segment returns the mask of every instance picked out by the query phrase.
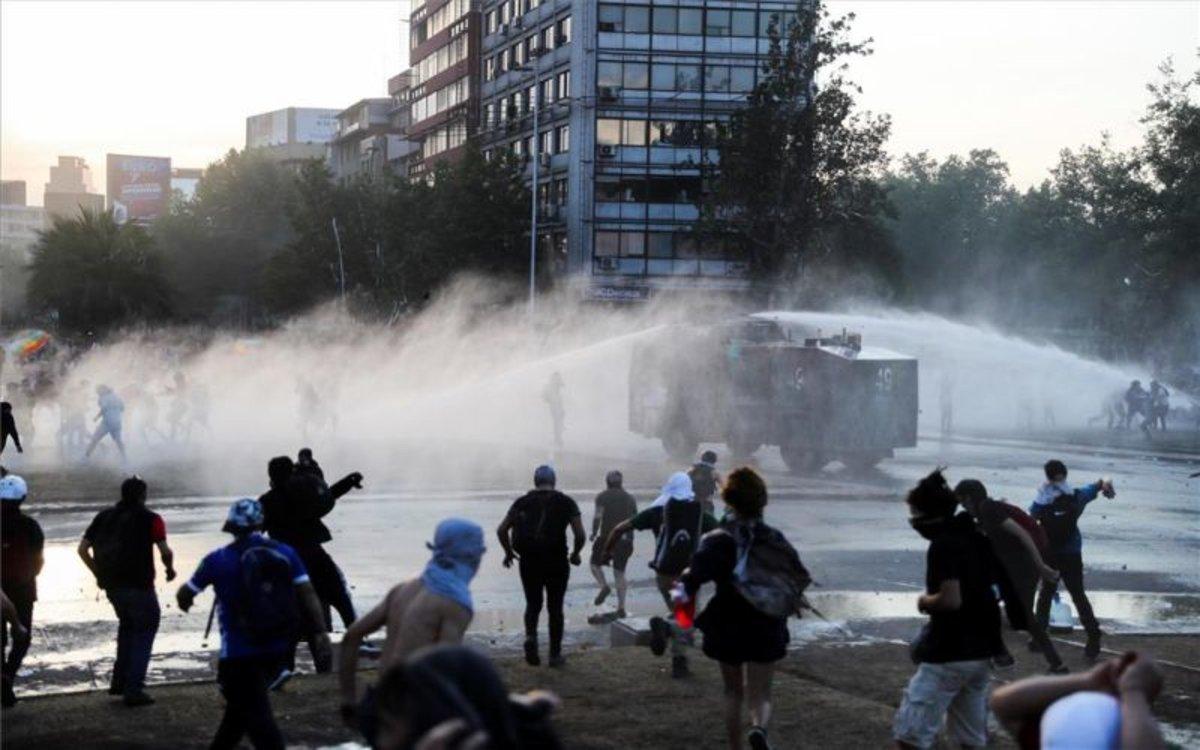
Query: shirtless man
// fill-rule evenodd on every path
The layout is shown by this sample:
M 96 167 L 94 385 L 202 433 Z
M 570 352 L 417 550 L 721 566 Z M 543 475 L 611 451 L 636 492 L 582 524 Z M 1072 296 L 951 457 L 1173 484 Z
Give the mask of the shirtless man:
M 391 666 L 402 663 L 409 655 L 423 647 L 436 644 L 460 644 L 473 616 L 473 604 L 468 584 L 476 573 L 485 550 L 482 528 L 471 521 L 452 518 L 439 522 L 431 548 L 432 556 L 422 575 L 396 585 L 378 605 L 348 628 L 341 643 L 340 667 L 341 709 L 343 720 L 352 725 L 358 723 L 370 740 L 374 727 L 374 699 L 370 688 L 360 706 L 356 683 L 356 673 L 360 646 L 366 636 L 386 626 L 387 632 L 377 671 L 381 675 Z

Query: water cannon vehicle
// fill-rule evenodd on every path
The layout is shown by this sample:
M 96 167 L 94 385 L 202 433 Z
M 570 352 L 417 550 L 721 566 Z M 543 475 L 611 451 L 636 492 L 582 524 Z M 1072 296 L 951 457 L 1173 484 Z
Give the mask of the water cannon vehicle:
M 691 460 L 701 443 L 724 443 L 735 457 L 745 458 L 766 444 L 778 446 L 785 464 L 795 473 L 815 472 L 834 459 L 860 471 L 894 455 L 894 450 L 917 445 L 918 369 L 916 358 L 863 344 L 862 334 L 844 331 L 830 337 L 794 324 L 778 313 L 757 313 L 706 326 L 671 326 L 634 347 L 629 378 L 628 424 L 632 432 L 659 439 L 672 459 Z

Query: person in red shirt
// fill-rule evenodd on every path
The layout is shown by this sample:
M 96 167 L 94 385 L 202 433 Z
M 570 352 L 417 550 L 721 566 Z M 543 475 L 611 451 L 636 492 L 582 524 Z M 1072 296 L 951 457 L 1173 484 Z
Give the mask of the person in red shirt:
M 154 586 L 155 574 L 153 548 L 157 546 L 164 566 L 166 581 L 172 581 L 176 575 L 173 565 L 173 553 L 166 541 L 166 528 L 162 517 L 146 508 L 147 485 L 140 477 L 132 476 L 121 484 L 121 500 L 112 507 L 101 511 L 87 528 L 78 548 L 79 556 L 96 577 L 98 586 L 104 589 L 115 610 L 119 622 L 117 652 L 109 694 L 122 696 L 126 705 L 131 707 L 146 705 L 155 702 L 144 690 L 145 679 L 160 618 L 160 610 Z

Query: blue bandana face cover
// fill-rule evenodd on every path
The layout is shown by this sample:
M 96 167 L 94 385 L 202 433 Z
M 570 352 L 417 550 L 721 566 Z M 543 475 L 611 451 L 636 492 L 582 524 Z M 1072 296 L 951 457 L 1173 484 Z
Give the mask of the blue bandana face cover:
M 473 613 L 473 602 L 468 585 L 477 572 L 485 549 L 482 528 L 473 522 L 464 519 L 450 518 L 438 523 L 433 542 L 426 545 L 433 553 L 421 577 L 423 584 L 432 592 L 449 598 Z

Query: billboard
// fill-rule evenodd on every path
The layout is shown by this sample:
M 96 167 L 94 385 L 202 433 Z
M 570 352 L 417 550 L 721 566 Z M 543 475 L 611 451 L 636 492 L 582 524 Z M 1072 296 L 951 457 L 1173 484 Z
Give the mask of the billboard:
M 252 116 L 247 118 L 246 148 L 256 148 L 288 143 L 288 110 L 284 109 Z
M 300 143 L 326 143 L 332 140 L 337 130 L 337 110 L 306 108 L 295 108 L 294 113 L 294 121 L 291 142 Z
M 107 169 L 106 180 L 109 208 L 115 212 L 118 220 L 143 222 L 152 221 L 167 212 L 171 195 L 171 161 L 169 157 L 156 157 L 108 154 L 106 162 Z

